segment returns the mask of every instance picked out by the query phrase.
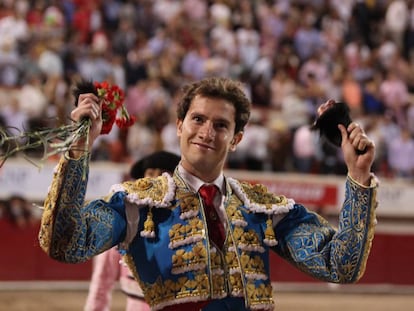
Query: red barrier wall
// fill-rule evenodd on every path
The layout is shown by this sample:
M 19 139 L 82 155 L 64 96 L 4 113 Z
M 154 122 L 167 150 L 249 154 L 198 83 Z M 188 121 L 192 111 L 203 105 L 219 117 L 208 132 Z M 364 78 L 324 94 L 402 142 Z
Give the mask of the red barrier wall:
M 2 250 L 0 258 L 0 281 L 45 280 L 89 280 L 91 272 L 91 261 L 80 264 L 64 264 L 51 259 L 39 248 L 37 237 L 39 228 L 38 224 L 25 228 L 19 228 L 5 221 L 0 219 L 0 249 Z M 414 266 L 411 262 L 414 257 L 414 234 L 377 233 L 375 237 L 365 274 L 359 283 L 376 284 L 414 285 Z M 302 273 L 272 253 L 271 258 L 272 264 L 271 275 L 272 281 L 283 282 L 315 282 L 315 280 Z
M 89 279 L 91 270 L 91 261 L 80 264 L 67 264 L 59 262 L 48 257 L 44 251 L 40 248 L 37 237 L 40 228 L 38 224 L 23 228 L 19 228 L 12 224 L 4 220 L 0 220 L 0 247 L 1 251 L 0 262 L 0 281 L 7 281 L 34 280 L 82 280 Z

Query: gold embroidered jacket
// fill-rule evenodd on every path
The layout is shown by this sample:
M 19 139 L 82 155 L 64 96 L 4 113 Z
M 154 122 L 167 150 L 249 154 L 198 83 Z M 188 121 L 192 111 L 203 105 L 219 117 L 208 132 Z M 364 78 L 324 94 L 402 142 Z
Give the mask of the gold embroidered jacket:
M 64 262 L 76 263 L 84 261 L 116 245 L 120 245 L 124 258 L 144 292 L 145 299 L 151 305 L 153 310 L 159 310 L 168 305 L 229 297 L 241 297 L 245 302 L 246 309 L 273 310 L 272 288 L 269 276 L 269 250 L 273 250 L 304 272 L 318 279 L 338 283 L 349 283 L 358 281 L 364 272 L 374 233 L 376 198 L 376 185 L 375 178 L 371 187 L 362 187 L 347 177 L 345 199 L 340 215 L 338 228 L 334 228 L 326 220 L 289 199 L 269 193 L 264 186 L 245 183 L 226 177 L 226 197 L 224 203 L 227 216 L 227 236 L 223 249 L 217 249 L 208 239 L 208 231 L 200 197 L 189 189 L 177 172 L 172 177 L 167 174 L 157 178 L 146 178 L 115 185 L 107 198 L 84 203 L 87 179 L 83 179 L 83 160 L 69 160 L 62 158 L 55 172 L 52 184 L 46 200 L 39 237 L 40 245 L 51 257 Z M 133 223 L 138 218 L 136 235 L 128 236 L 127 222 Z M 136 219 L 130 219 L 125 210 L 132 209 L 138 212 Z

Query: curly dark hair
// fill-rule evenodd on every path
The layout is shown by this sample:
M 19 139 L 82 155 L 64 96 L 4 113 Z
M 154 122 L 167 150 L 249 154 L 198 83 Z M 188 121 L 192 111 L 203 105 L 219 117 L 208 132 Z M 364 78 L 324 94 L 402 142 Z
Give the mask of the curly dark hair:
M 184 94 L 177 108 L 177 116 L 179 120 L 184 120 L 187 113 L 194 98 L 198 95 L 205 97 L 223 99 L 234 105 L 236 111 L 235 122 L 235 134 L 243 130 L 249 119 L 250 115 L 251 104 L 245 93 L 243 91 L 240 82 L 232 80 L 228 78 L 216 77 L 210 77 L 184 86 L 183 90 Z

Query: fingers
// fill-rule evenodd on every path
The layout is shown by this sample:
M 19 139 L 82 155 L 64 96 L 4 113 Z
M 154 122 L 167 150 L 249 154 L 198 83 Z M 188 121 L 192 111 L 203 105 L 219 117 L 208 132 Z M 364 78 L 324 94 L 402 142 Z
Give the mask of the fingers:
M 368 138 L 364 131 L 358 123 L 353 122 L 347 127 L 348 137 L 349 141 L 356 151 L 361 152 L 365 151 L 368 148 L 373 146 L 373 142 Z
M 338 124 L 338 127 L 341 133 L 342 138 L 342 142 L 346 141 L 348 138 L 348 134 L 347 130 L 344 125 L 340 124 Z
M 88 117 L 92 119 L 93 120 L 99 119 L 101 116 L 101 104 L 98 97 L 91 93 L 86 93 L 88 94 L 82 94 L 79 96 L 78 103 L 77 107 L 71 112 L 71 116 L 73 120 L 78 121 L 83 118 Z

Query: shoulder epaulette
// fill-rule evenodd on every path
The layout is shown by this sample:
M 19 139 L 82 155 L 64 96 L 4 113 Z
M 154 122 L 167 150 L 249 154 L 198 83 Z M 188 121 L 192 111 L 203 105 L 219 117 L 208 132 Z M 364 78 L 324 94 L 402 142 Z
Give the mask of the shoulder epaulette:
M 242 182 L 232 178 L 227 178 L 228 182 L 233 190 L 236 194 L 250 211 L 258 213 L 264 213 L 269 215 L 280 214 L 286 213 L 293 208 L 295 203 L 293 199 L 289 199 L 282 195 L 277 195 L 270 193 L 265 185 L 261 184 L 253 184 L 246 182 Z
M 164 173 L 160 176 L 155 178 L 150 178 L 148 177 L 139 179 L 132 181 L 128 181 L 111 186 L 111 193 L 122 191 L 127 193 L 126 199 L 131 203 L 153 207 L 168 207 L 174 199 L 176 186 L 172 177 L 168 173 Z

